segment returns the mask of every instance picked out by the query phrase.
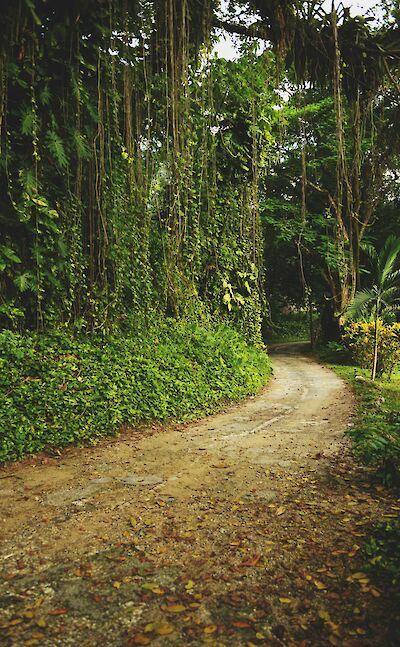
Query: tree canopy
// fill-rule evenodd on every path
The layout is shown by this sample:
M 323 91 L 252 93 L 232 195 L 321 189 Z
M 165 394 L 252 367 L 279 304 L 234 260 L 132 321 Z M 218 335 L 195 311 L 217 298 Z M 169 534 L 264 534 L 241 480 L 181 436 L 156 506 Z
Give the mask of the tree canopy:
M 309 288 L 333 302 L 336 314 L 342 314 L 360 286 L 360 243 L 370 231 L 381 195 L 399 148 L 396 123 L 399 113 L 398 90 L 399 28 L 395 13 L 379 27 L 341 7 L 326 12 L 320 2 L 231 2 L 222 12 L 218 2 L 210 0 L 116 1 L 94 0 L 66 3 L 38 0 L 4 2 L 0 51 L 0 247 L 1 323 L 9 327 L 42 329 L 60 321 L 84 329 L 143 324 L 165 314 L 175 317 L 212 316 L 230 320 L 254 340 L 259 337 L 262 318 L 267 311 L 270 271 L 282 267 L 282 250 L 288 253 L 287 269 L 300 265 L 300 293 Z M 230 63 L 213 55 L 216 28 L 242 34 L 243 55 Z M 261 56 L 252 45 L 255 37 L 265 38 L 269 46 Z M 290 87 L 291 100 L 281 108 L 278 90 Z M 274 231 L 274 246 L 267 246 L 263 234 Z

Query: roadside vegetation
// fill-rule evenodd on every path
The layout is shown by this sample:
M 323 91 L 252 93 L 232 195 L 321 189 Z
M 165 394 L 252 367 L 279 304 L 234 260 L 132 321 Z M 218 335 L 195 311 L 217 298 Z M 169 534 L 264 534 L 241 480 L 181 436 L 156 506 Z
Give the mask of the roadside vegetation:
M 400 288 L 400 240 L 393 236 L 389 236 L 378 252 L 369 247 L 366 261 L 364 287 L 355 296 L 348 309 L 340 340 L 321 344 L 321 329 L 316 333 L 319 337 L 318 355 L 351 385 L 357 397 L 357 415 L 354 424 L 347 433 L 352 445 L 354 456 L 357 461 L 371 468 L 371 478 L 384 487 L 396 490 L 400 489 L 400 324 L 397 320 Z M 393 518 L 370 527 L 364 545 L 365 569 L 374 573 L 384 586 L 388 586 L 394 592 L 399 590 L 400 578 L 400 524 L 398 512 L 394 512 Z M 306 325 L 306 316 L 297 311 L 287 315 L 277 315 L 277 340 L 300 341 L 311 337 Z
M 399 483 L 400 475 L 400 369 L 393 373 L 390 380 L 384 377 L 375 382 L 370 381 L 369 370 L 358 366 L 353 362 L 350 355 L 338 344 L 335 348 L 321 349 L 318 354 L 331 365 L 337 373 L 351 384 L 357 396 L 358 404 L 358 417 L 354 427 L 348 433 L 352 441 L 356 456 L 366 464 L 375 467 L 377 473 L 386 484 L 395 485 Z
M 164 325 L 142 336 L 134 335 L 97 334 L 73 336 L 65 330 L 46 335 L 38 334 L 23 335 L 9 331 L 0 333 L 0 461 L 16 458 L 45 449 L 55 450 L 70 444 L 95 443 L 100 437 L 117 432 L 122 428 L 146 421 L 173 419 L 188 420 L 214 412 L 226 402 L 242 398 L 259 390 L 265 383 L 270 373 L 270 364 L 265 351 L 248 345 L 240 334 L 225 326 L 209 329 L 195 325 L 166 321 Z
M 363 368 L 356 364 L 348 348 L 340 344 L 334 343 L 319 349 L 319 355 L 325 361 L 343 378 L 352 386 L 357 397 L 357 415 L 354 426 L 350 428 L 347 435 L 351 439 L 354 455 L 357 460 L 372 468 L 372 478 L 381 483 L 382 487 L 398 489 L 400 485 L 400 368 L 397 363 L 396 369 L 374 381 L 370 380 L 371 368 Z M 399 513 L 394 512 L 393 518 L 370 527 L 364 545 L 365 570 L 375 573 L 384 586 L 389 586 L 394 593 L 399 591 L 400 577 L 400 528 Z M 369 344 L 373 348 L 373 333 Z

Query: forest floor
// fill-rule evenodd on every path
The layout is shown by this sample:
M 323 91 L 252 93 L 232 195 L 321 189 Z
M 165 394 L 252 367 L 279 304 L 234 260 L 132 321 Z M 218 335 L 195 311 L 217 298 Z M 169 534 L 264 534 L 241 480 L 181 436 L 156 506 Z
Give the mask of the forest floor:
M 185 645 L 303 647 L 334 645 L 344 647 L 400 645 L 399 611 L 389 589 L 365 568 L 362 545 L 373 523 L 399 516 L 400 502 L 395 493 L 374 482 L 367 470 L 354 464 L 344 433 L 354 421 L 354 395 L 340 378 L 305 354 L 301 345 L 289 344 L 273 350 L 274 378 L 261 394 L 197 423 L 156 426 L 125 432 L 115 439 L 101 441 L 95 448 L 71 448 L 57 456 L 41 455 L 0 469 L 0 530 L 1 534 L 0 617 L 0 645 L 131 647 L 135 645 Z

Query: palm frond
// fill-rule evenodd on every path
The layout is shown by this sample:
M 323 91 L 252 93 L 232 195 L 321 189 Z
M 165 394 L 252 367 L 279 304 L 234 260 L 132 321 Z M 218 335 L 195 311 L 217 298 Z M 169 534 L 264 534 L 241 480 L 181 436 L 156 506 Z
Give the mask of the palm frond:
M 390 286 L 392 285 L 397 286 L 398 289 L 400 289 L 400 268 L 393 272 L 389 275 L 388 275 L 386 283 Z
M 362 250 L 373 264 L 376 264 L 376 260 L 378 255 L 376 249 L 373 244 L 367 241 L 362 241 L 361 245 L 360 246 Z
M 383 286 L 389 275 L 395 271 L 396 265 L 400 259 L 400 239 L 393 235 L 389 235 L 382 249 L 378 256 L 378 282 Z
M 376 302 L 376 293 L 371 289 L 365 289 L 357 292 L 352 303 L 350 305 L 347 310 L 347 314 L 352 317 L 359 316 L 366 307 L 372 303 Z
M 397 292 L 398 292 L 398 287 L 396 286 L 391 286 L 381 292 L 380 299 L 385 306 L 387 306 L 395 301 L 395 297 Z

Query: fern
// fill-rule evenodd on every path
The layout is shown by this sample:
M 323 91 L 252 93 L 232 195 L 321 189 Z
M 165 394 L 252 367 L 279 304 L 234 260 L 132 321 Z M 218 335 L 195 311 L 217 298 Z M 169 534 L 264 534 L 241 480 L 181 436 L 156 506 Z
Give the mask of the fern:
M 46 84 L 40 93 L 40 98 L 42 105 L 49 105 L 52 97 L 50 90 L 48 85 Z
M 34 130 L 35 116 L 31 108 L 27 108 L 22 112 L 21 125 L 21 131 L 23 135 L 32 135 Z
M 17 276 L 14 280 L 14 283 L 20 292 L 24 292 L 33 288 L 35 283 L 35 277 L 31 272 L 27 271 Z
M 68 166 L 68 161 L 65 150 L 62 140 L 58 134 L 55 130 L 49 130 L 46 136 L 46 140 L 47 148 L 54 158 L 56 163 L 59 168 L 64 169 Z
M 32 168 L 23 168 L 20 173 L 20 178 L 21 184 L 25 192 L 30 196 L 37 193 L 37 179 Z
M 78 158 L 85 160 L 90 159 L 91 151 L 85 136 L 81 133 L 75 130 L 73 133 L 73 138 L 77 152 Z

